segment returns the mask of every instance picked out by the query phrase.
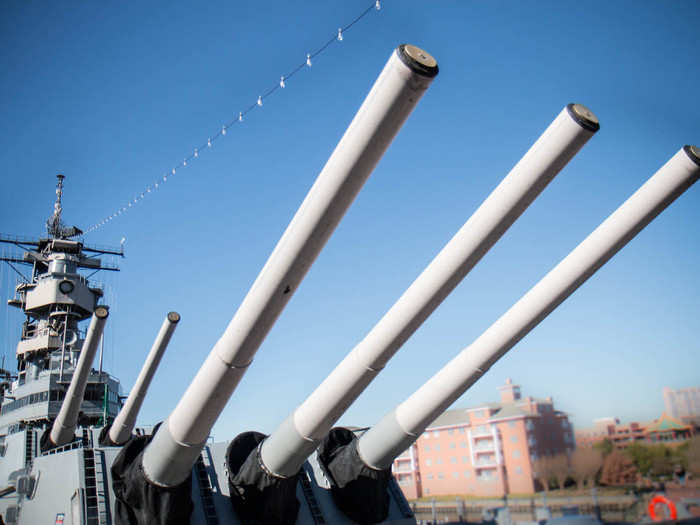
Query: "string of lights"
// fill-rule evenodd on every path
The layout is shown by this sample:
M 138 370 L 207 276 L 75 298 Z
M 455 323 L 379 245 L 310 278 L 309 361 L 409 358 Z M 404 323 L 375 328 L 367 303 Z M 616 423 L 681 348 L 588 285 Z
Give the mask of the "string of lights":
M 134 198 L 111 214 L 86 229 L 85 234 L 91 233 L 125 213 L 149 195 L 158 190 L 175 175 L 205 152 L 212 148 L 214 142 L 227 134 L 228 129 L 237 124 L 242 123 L 247 115 L 254 110 L 263 106 L 264 100 L 280 90 L 286 88 L 287 82 L 298 73 L 304 69 L 312 67 L 313 60 L 327 50 L 333 43 L 342 42 L 344 38 L 344 34 L 357 23 L 373 11 L 378 11 L 382 8 L 380 0 L 375 0 L 366 9 L 346 25 L 337 29 L 333 36 L 315 51 L 306 54 L 306 58 L 285 75 L 279 76 L 281 80 L 258 96 L 256 101 L 240 111 L 236 117 L 224 125 L 199 146 L 194 148 L 192 152 L 181 161 L 147 187 Z

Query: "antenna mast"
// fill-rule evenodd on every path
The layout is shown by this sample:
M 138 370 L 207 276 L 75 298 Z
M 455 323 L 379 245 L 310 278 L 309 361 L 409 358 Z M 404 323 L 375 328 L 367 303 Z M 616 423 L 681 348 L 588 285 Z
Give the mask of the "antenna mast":
M 55 200 L 53 215 L 47 220 L 47 231 L 49 236 L 55 238 L 61 238 L 64 232 L 64 228 L 61 222 L 62 205 L 63 179 L 66 177 L 62 174 L 57 174 L 56 197 L 56 202 Z

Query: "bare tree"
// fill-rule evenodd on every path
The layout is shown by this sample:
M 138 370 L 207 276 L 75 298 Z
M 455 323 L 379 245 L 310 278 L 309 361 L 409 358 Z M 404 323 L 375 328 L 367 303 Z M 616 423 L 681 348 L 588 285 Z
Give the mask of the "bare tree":
M 533 463 L 533 473 L 535 478 L 540 481 L 546 493 L 549 491 L 549 482 L 553 476 L 553 464 L 551 456 L 542 456 Z
M 618 485 L 631 484 L 636 482 L 638 475 L 638 470 L 634 464 L 633 460 L 626 454 L 618 450 L 615 450 L 607 455 L 604 461 L 601 476 L 601 483 L 608 485 Z
M 554 480 L 560 488 L 563 488 L 564 483 L 569 474 L 568 456 L 561 454 L 554 456 L 543 456 L 536 460 L 533 465 L 533 469 L 535 474 L 535 478 L 538 479 L 543 486 L 545 491 L 549 491 L 549 485 L 550 481 Z
M 563 489 L 566 480 L 570 474 L 569 457 L 565 454 L 558 454 L 558 455 L 551 457 L 552 471 L 552 478 L 555 479 L 558 485 L 559 489 Z
M 571 471 L 571 475 L 575 480 L 579 489 L 583 491 L 584 483 L 588 480 L 590 485 L 595 483 L 595 478 L 603 463 L 603 455 L 600 450 L 592 448 L 577 448 L 570 457 Z

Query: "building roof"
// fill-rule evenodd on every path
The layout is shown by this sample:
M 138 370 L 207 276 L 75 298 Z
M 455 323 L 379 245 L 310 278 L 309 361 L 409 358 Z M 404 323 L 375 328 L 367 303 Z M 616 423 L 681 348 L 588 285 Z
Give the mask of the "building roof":
M 555 416 L 562 417 L 566 417 L 566 413 L 560 411 L 554 410 L 552 398 L 535 398 L 530 396 L 526 396 L 507 402 L 490 402 L 481 404 L 467 408 L 460 408 L 448 410 L 443 413 L 430 424 L 427 428 L 443 427 L 470 424 L 470 420 L 468 412 L 485 409 L 489 409 L 492 413 L 487 421 L 498 421 L 504 419 L 527 417 L 540 417 L 540 413 L 529 411 L 532 402 L 537 405 L 550 405 Z M 504 387 L 512 387 L 512 382 L 508 379 Z
M 488 420 L 495 421 L 506 418 L 525 417 L 539 417 L 538 413 L 531 413 L 521 408 L 522 404 L 522 399 L 511 403 L 500 403 L 494 402 L 472 407 L 467 409 L 463 408 L 448 410 L 442 414 L 430 424 L 428 428 L 458 425 L 470 423 L 468 412 L 472 410 L 487 409 L 495 411 Z M 537 400 L 538 403 L 552 403 L 544 400 Z
M 514 403 L 509 403 L 507 404 L 503 404 L 492 416 L 489 421 L 499 420 L 500 419 L 522 417 L 534 415 L 526 411 L 521 408 L 517 407 Z
M 453 410 L 448 410 L 443 413 L 428 426 L 431 427 L 436 427 L 457 425 L 467 423 L 469 423 L 469 418 L 466 409 L 451 409 Z
M 692 430 L 690 426 L 684 424 L 680 421 L 668 415 L 664 412 L 658 420 L 647 426 L 646 430 L 648 433 L 657 432 L 682 431 Z

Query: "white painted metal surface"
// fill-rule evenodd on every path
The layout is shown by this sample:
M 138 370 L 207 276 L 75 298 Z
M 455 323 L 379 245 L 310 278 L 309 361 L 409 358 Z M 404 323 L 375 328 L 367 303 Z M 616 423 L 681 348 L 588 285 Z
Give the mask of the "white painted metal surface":
M 420 53 L 414 59 L 424 67 L 432 66 L 434 73 L 428 76 L 408 67 L 400 57 L 398 51 L 393 53 L 362 105 L 225 331 L 213 349 L 173 412 L 160 428 L 144 455 L 143 464 L 145 473 L 154 483 L 170 486 L 183 482 L 204 444 L 212 427 L 250 363 L 268 332 L 384 152 L 429 85 L 437 70 L 434 58 L 411 46 Z
M 66 444 L 73 439 L 78 420 L 79 413 L 91 367 L 103 332 L 108 313 L 107 307 L 99 306 L 95 310 L 91 320 L 83 347 L 70 384 L 58 415 L 52 426 L 50 437 L 53 444 L 59 446 Z
M 169 312 L 165 319 L 135 383 L 124 405 L 110 428 L 109 437 L 114 444 L 124 444 L 131 436 L 137 417 L 145 396 L 155 373 L 180 318 L 179 314 L 175 312 Z
M 571 104 L 564 108 L 523 157 L 377 324 L 305 401 L 262 445 L 261 458 L 267 469 L 280 475 L 289 476 L 296 472 L 337 420 L 381 370 L 388 361 L 534 200 L 554 177 L 581 148 L 599 127 L 597 119 L 589 110 L 579 104 Z
M 699 149 L 687 146 L 674 155 L 668 162 L 553 269 L 481 335 L 405 401 L 359 439 L 359 453 L 368 465 L 383 468 L 390 466 L 395 456 L 421 435 L 425 428 L 473 384 L 502 356 L 570 295 L 662 211 L 700 177 Z

